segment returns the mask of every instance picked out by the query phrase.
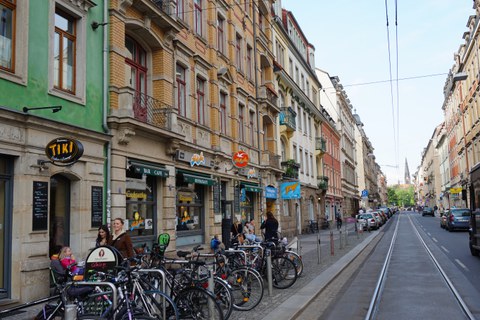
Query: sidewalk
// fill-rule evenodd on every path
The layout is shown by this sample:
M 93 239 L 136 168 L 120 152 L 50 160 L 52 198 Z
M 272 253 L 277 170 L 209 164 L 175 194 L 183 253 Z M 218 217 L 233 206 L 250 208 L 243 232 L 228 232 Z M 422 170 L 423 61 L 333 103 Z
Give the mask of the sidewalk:
M 330 230 L 320 230 L 318 234 L 298 235 L 299 252 L 302 256 L 304 264 L 304 270 L 303 274 L 292 287 L 285 289 L 279 289 L 273 288 L 272 296 L 269 295 L 267 283 L 265 281 L 265 291 L 261 303 L 251 311 L 242 312 L 234 310 L 229 319 L 240 320 L 251 320 L 254 314 L 254 319 L 269 319 L 282 320 L 293 319 L 296 313 L 303 309 L 325 286 L 353 260 L 379 232 L 375 231 L 356 234 L 354 228 L 354 224 L 347 224 L 347 229 L 342 226 L 342 248 L 340 248 L 339 233 L 336 229 L 331 230 L 333 235 L 334 245 L 334 255 L 331 255 Z M 37 305 L 21 311 L 14 315 L 1 319 L 15 320 L 32 319 L 41 309 L 43 305 Z M 320 239 L 320 259 L 318 255 L 318 239 Z M 345 230 L 347 230 L 348 236 L 345 241 Z
M 342 247 L 340 250 L 339 232 L 335 229 L 333 230 L 334 246 L 334 255 L 331 255 L 330 236 L 330 230 L 320 230 L 319 234 L 314 234 L 300 235 L 299 237 L 301 248 L 301 253 L 304 264 L 304 272 L 302 276 L 298 278 L 296 282 L 292 287 L 285 289 L 279 289 L 273 288 L 273 294 L 269 297 L 267 283 L 265 289 L 264 296 L 261 302 L 256 308 L 251 311 L 246 312 L 234 311 L 229 319 L 242 320 L 251 320 L 253 314 L 255 319 L 276 320 L 282 320 L 293 319 L 297 313 L 307 306 L 310 301 L 338 274 L 370 243 L 372 239 L 378 235 L 378 231 L 375 231 L 356 234 L 354 228 L 354 224 L 347 224 L 348 236 L 347 244 L 345 242 L 345 225 L 342 229 Z M 320 264 L 318 261 L 318 237 L 320 237 Z

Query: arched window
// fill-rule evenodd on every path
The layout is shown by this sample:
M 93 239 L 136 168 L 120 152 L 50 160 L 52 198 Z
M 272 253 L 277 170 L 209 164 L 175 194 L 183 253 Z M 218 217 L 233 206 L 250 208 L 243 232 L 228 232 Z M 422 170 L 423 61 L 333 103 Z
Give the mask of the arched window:
M 129 86 L 135 90 L 134 100 L 133 105 L 134 117 L 139 120 L 143 121 L 147 121 L 147 107 L 146 103 L 147 85 L 147 80 L 146 51 L 134 40 L 126 35 L 125 41 L 125 45 L 130 55 L 125 60 L 127 66 L 130 70 L 129 81 Z

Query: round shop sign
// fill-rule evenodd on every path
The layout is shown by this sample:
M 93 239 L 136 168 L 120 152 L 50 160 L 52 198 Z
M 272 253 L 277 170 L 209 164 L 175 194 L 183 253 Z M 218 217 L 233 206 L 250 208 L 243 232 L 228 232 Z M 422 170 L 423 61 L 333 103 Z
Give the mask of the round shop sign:
M 238 151 L 233 154 L 232 159 L 233 165 L 238 168 L 243 168 L 247 166 L 249 161 L 249 157 L 247 153 L 244 151 Z
M 83 154 L 84 148 L 82 144 L 77 140 L 65 137 L 59 137 L 49 142 L 45 148 L 45 153 L 47 157 L 51 160 L 53 164 L 69 165 L 73 164 L 78 161 Z

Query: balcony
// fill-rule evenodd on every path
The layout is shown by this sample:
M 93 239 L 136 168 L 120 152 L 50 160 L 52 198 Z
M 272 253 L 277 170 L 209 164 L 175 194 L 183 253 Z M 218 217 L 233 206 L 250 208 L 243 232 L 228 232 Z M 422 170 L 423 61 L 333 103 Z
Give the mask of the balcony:
M 280 125 L 285 125 L 287 129 L 287 131 L 296 131 L 296 112 L 290 107 L 282 107 L 281 110 L 279 118 L 280 120 Z
M 261 163 L 263 166 L 267 166 L 276 169 L 280 169 L 280 160 L 281 156 L 275 154 L 269 151 L 263 151 L 262 154 L 262 159 Z
M 326 151 L 326 140 L 324 138 L 320 137 L 316 137 L 315 144 L 315 148 L 318 152 L 319 150 L 321 155 L 322 154 L 323 155 Z
M 294 179 L 298 180 L 299 178 L 299 172 L 300 164 L 295 161 L 294 159 L 292 159 L 285 161 L 281 162 L 282 169 L 284 170 L 283 176 L 283 179 Z
M 176 19 L 176 1 L 172 0 L 141 0 L 139 1 L 133 1 L 133 6 L 140 11 L 144 13 L 145 16 L 151 17 L 153 23 L 154 23 L 164 30 L 173 30 L 176 32 L 180 32 L 180 27 Z
M 273 107 L 277 108 L 277 102 L 278 98 L 277 95 L 273 89 L 266 85 L 262 85 L 259 89 L 259 99 L 261 99 L 267 102 Z
M 133 116 L 135 119 L 162 129 L 168 130 L 172 130 L 172 120 L 173 108 L 152 97 L 137 91 L 135 91 L 132 102 L 133 106 Z
M 326 176 L 317 176 L 317 185 L 320 190 L 328 191 L 328 182 L 329 178 Z

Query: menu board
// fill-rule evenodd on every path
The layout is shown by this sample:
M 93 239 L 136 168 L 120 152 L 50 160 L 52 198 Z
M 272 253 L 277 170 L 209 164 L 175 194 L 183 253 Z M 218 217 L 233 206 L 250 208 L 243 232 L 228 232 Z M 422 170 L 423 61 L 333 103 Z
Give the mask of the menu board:
M 234 189 L 234 214 L 238 214 L 240 211 L 240 187 L 238 186 L 237 185 Z
M 103 188 L 99 186 L 92 186 L 91 193 L 91 224 L 92 228 L 96 228 L 100 227 L 103 223 Z
M 33 191 L 32 214 L 32 231 L 48 230 L 48 182 L 37 181 L 33 181 Z

